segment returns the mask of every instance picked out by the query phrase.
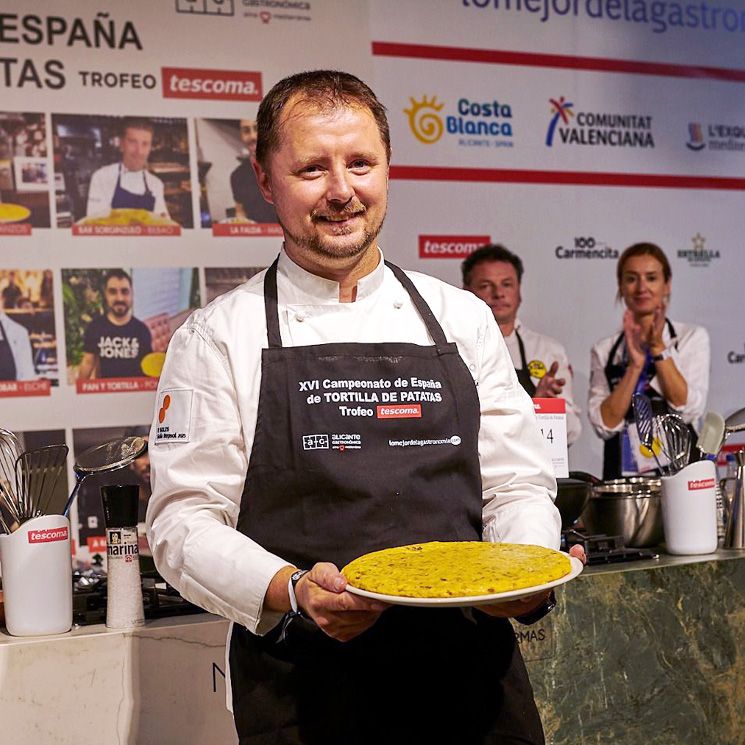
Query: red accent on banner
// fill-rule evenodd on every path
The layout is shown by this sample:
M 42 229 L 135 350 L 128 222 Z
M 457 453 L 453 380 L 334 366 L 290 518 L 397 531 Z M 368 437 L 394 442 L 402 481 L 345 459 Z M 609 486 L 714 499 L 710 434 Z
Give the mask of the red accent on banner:
M 49 396 L 51 388 L 51 381 L 47 379 L 40 379 L 31 381 L 0 381 L 0 397 L 44 396 Z
M 29 223 L 6 223 L 4 224 L 0 224 L 0 235 L 25 235 L 23 236 L 31 235 L 32 231 L 32 225 Z
M 66 526 L 55 528 L 51 528 L 36 530 L 29 530 L 27 535 L 28 543 L 33 544 L 63 541 L 69 539 L 69 528 Z
M 100 393 L 150 391 L 157 390 L 158 378 L 153 378 L 143 377 L 141 378 L 107 378 L 88 380 L 76 380 L 76 386 L 77 392 L 81 394 L 94 393 Z
M 107 549 L 106 536 L 88 536 L 86 542 L 90 554 L 101 553 L 105 554 Z
M 490 242 L 490 236 L 486 235 L 457 236 L 449 235 L 419 235 L 419 259 L 463 259 L 478 248 Z
M 218 237 L 246 237 L 283 236 L 282 228 L 279 224 L 269 223 L 213 223 L 212 228 L 213 236 Z
M 421 418 L 422 414 L 422 409 L 421 404 L 406 404 L 396 405 L 386 404 L 377 406 L 377 418 L 382 419 L 393 419 L 416 418 Z
M 372 42 L 373 55 L 411 58 L 495 64 L 619 73 L 703 79 L 714 79 L 735 82 L 745 82 L 745 70 L 616 59 L 522 52 L 429 45 L 382 42 Z
M 181 226 L 177 225 L 72 225 L 72 234 L 76 236 L 165 236 L 177 236 L 181 235 Z
M 262 72 L 251 71 L 162 67 L 163 98 L 202 99 L 233 101 L 262 101 Z
M 396 165 L 390 167 L 390 179 L 402 180 L 448 181 L 471 182 L 553 184 L 634 187 L 698 189 L 745 191 L 745 178 L 693 176 L 658 174 L 550 171 L 534 170 L 469 168 L 459 167 L 436 167 Z
M 536 413 L 547 414 L 562 414 L 566 412 L 566 401 L 562 398 L 533 398 L 534 409 Z

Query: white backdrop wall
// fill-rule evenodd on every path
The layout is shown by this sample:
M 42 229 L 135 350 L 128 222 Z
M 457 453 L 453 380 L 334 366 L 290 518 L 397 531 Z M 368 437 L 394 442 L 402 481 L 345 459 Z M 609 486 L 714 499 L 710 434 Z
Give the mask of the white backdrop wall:
M 520 253 L 526 266 L 521 315 L 528 325 L 564 341 L 573 364 L 577 401 L 585 410 L 590 345 L 618 327 L 621 310 L 615 303 L 615 256 L 626 246 L 641 239 L 658 242 L 674 264 L 672 318 L 705 324 L 712 336 L 711 407 L 727 414 L 745 403 L 742 387 L 745 333 L 741 331 L 745 169 L 745 14 L 737 0 L 709 4 L 634 0 L 343 0 L 278 0 L 138 0 L 130 3 L 32 0 L 21 5 L 0 1 L 0 114 L 43 113 L 45 125 L 48 213 L 18 235 L 18 224 L 0 224 L 0 286 L 9 269 L 52 270 L 57 367 L 42 373 L 54 383 L 39 396 L 6 385 L 0 404 L 0 425 L 22 431 L 64 429 L 69 446 L 77 429 L 144 426 L 152 416 L 153 391 L 81 393 L 67 375 L 62 269 L 143 268 L 199 269 L 198 302 L 207 296 L 204 268 L 265 267 L 279 250 L 280 239 L 272 234 L 218 236 L 200 220 L 206 195 L 216 223 L 230 204 L 229 171 L 237 163 L 228 151 L 240 144 L 229 123 L 255 114 L 261 94 L 287 73 L 319 67 L 340 67 L 368 79 L 389 109 L 393 146 L 391 202 L 381 242 L 388 258 L 459 285 L 461 258 L 486 236 Z M 185 218 L 171 235 L 76 235 L 64 216 L 63 152 L 54 115 L 143 116 L 161 124 L 186 119 L 187 139 L 171 144 L 184 159 L 175 189 Z M 0 197 L 4 203 L 39 204 L 39 178 L 7 175 L 40 163 L 19 150 L 0 154 Z M 600 472 L 600 444 L 585 420 L 583 436 L 570 452 L 571 467 Z M 181 79 L 213 81 L 235 74 L 243 81 L 237 94 L 222 89 L 210 95 Z M 422 236 L 440 236 L 452 253 L 421 254 Z M 135 308 L 160 309 L 157 287 L 143 287 Z M 580 144 L 611 132 L 636 144 Z M 592 259 L 571 254 L 572 249 L 595 246 Z M 180 288 L 177 307 L 189 308 L 188 290 Z M 554 117 L 557 121 L 550 146 L 546 140 Z

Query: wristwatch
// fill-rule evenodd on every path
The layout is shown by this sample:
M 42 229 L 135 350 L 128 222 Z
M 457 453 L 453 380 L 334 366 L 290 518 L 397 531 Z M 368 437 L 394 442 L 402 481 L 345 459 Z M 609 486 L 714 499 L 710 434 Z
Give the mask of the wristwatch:
M 534 610 L 528 613 L 513 618 L 523 625 L 530 625 L 538 621 L 543 618 L 555 608 L 557 604 L 555 593 L 552 590 L 549 596 L 544 603 Z
M 665 348 L 663 351 L 656 355 L 652 356 L 652 361 L 656 363 L 663 361 L 671 357 L 671 353 L 669 349 Z
M 292 573 L 288 582 L 288 592 L 292 614 L 302 614 L 302 611 L 299 609 L 295 592 L 296 585 L 303 576 L 308 573 L 309 570 L 298 569 Z

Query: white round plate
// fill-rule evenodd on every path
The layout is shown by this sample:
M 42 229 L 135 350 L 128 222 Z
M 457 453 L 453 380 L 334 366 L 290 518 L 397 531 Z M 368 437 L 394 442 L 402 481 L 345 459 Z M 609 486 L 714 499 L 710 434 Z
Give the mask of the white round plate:
M 442 597 L 430 598 L 399 596 L 390 595 L 368 591 L 347 585 L 346 590 L 354 594 L 392 604 L 420 607 L 461 607 L 497 604 L 514 600 L 542 592 L 563 584 L 577 577 L 582 571 L 584 566 L 580 560 L 575 557 L 564 554 L 570 560 L 571 568 L 568 574 L 556 580 L 539 585 L 498 593 L 486 595 L 459 597 Z

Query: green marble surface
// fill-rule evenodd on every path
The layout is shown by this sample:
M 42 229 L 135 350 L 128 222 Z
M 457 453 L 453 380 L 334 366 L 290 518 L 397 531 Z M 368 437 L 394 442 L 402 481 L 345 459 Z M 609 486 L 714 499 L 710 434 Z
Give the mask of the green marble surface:
M 553 745 L 588 743 L 623 745 L 677 745 L 685 743 L 715 745 L 745 745 L 745 552 L 721 551 L 709 557 L 661 557 L 659 561 L 620 565 L 600 570 L 591 567 L 561 590 L 559 607 L 543 621 L 532 627 L 516 627 L 543 719 L 547 742 Z

